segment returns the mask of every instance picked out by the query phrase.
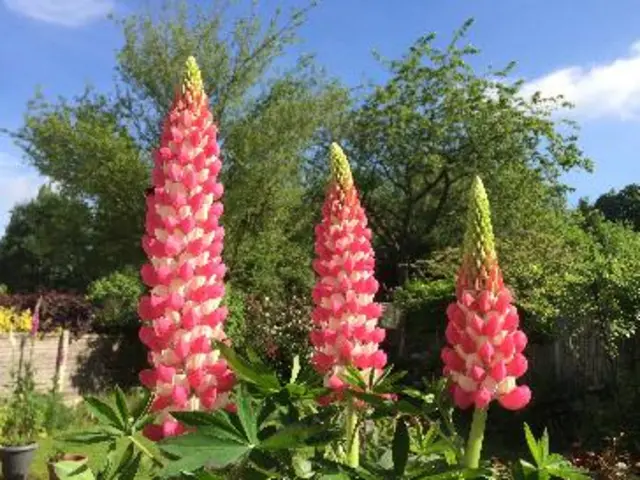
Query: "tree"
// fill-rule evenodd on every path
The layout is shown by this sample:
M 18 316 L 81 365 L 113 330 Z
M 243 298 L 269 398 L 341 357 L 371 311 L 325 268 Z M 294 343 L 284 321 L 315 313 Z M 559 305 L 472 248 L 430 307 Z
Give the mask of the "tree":
M 92 247 L 96 255 L 86 267 L 86 271 L 93 271 L 103 276 L 123 266 L 141 264 L 143 257 L 140 241 L 143 226 L 144 200 L 143 192 L 148 184 L 148 163 L 138 146 L 121 121 L 119 109 L 108 96 L 88 90 L 71 101 L 61 99 L 56 103 L 48 102 L 39 92 L 29 104 L 25 122 L 22 128 L 12 134 L 26 155 L 27 160 L 43 175 L 51 179 L 59 186 L 60 194 L 73 203 L 82 203 L 90 210 L 93 223 Z
M 570 323 L 574 330 L 590 330 L 602 338 L 611 353 L 615 354 L 621 342 L 637 333 L 640 322 L 640 234 L 625 226 L 609 221 L 598 211 L 594 211 L 580 217 L 581 226 L 588 235 L 591 241 L 582 251 L 585 259 L 582 270 L 583 274 L 574 278 L 567 295 L 559 300 L 564 306 L 564 316 Z
M 304 20 L 308 9 L 296 10 L 283 19 L 278 11 L 264 26 L 254 6 L 238 18 L 232 18 L 226 1 L 218 1 L 208 10 L 182 2 L 168 2 L 159 13 L 148 13 L 117 20 L 124 33 L 125 43 L 118 54 L 116 94 L 111 96 L 90 90 L 70 101 L 47 102 L 39 95 L 30 104 L 24 126 L 13 134 L 36 169 L 60 184 L 62 194 L 88 205 L 95 219 L 94 249 L 105 254 L 101 262 L 109 272 L 140 264 L 143 257 L 139 246 L 143 223 L 143 192 L 148 184 L 150 160 L 159 137 L 159 126 L 173 96 L 174 81 L 187 55 L 194 55 L 199 61 L 219 128 L 224 160 L 226 259 L 233 281 L 241 289 L 254 289 L 274 295 L 310 281 L 311 219 L 301 213 L 305 207 L 300 186 L 301 167 L 318 131 L 349 105 L 347 92 L 316 68 L 311 58 L 303 58 L 293 67 L 277 74 L 273 65 L 295 38 L 296 31 Z
M 629 224 L 635 231 L 640 231 L 640 185 L 636 184 L 630 184 L 617 192 L 614 190 L 600 196 L 596 201 L 593 206 L 602 213 L 607 220 Z
M 90 258 L 94 256 L 91 247 L 92 226 L 93 222 L 91 213 L 85 204 L 71 200 L 55 192 L 48 186 L 43 186 L 34 200 L 14 207 L 10 220 L 0 244 L 0 283 L 7 285 L 11 292 L 31 292 L 48 289 L 82 291 L 92 274 Z
M 502 70 L 476 74 L 465 58 L 477 54 L 476 48 L 458 45 L 471 25 L 469 20 L 444 50 L 434 46 L 435 35 L 427 35 L 417 40 L 402 59 L 385 62 L 391 77 L 385 84 L 374 88 L 354 114 L 342 137 L 355 166 L 355 171 L 377 240 L 377 250 L 383 281 L 396 286 L 403 278 L 398 268 L 429 256 L 432 252 L 460 242 L 465 195 L 472 177 L 478 173 L 485 182 L 494 204 L 500 205 L 498 234 L 521 228 L 530 216 L 530 207 L 540 211 L 548 207 L 562 205 L 565 188 L 559 181 L 560 174 L 569 169 L 590 166 L 578 148 L 574 133 L 564 134 L 550 115 L 563 104 L 560 99 L 544 98 L 538 94 L 527 100 L 520 95 L 521 83 L 509 84 L 505 80 L 512 72 L 513 64 Z M 517 225 L 506 226 L 513 219 Z

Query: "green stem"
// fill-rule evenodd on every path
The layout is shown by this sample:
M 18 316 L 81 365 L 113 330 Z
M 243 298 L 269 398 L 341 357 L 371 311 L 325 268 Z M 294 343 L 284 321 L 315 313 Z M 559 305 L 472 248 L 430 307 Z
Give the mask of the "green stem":
M 145 455 L 151 459 L 157 466 L 162 467 L 165 465 L 154 455 L 137 439 L 134 436 L 130 435 L 127 438 Z
M 358 430 L 358 414 L 354 404 L 354 400 L 350 399 L 346 409 L 346 420 L 345 424 L 346 428 L 347 452 L 347 465 L 353 468 L 359 468 L 359 447 L 360 449 Z
M 476 408 L 473 415 L 473 418 L 464 457 L 464 466 L 468 468 L 478 468 L 480 463 L 481 454 L 487 415 L 487 409 L 480 409 Z

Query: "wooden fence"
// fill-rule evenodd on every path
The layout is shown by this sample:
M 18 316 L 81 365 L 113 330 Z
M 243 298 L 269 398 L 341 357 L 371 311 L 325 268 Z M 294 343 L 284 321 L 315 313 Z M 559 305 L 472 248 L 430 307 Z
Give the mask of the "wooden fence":
M 554 398 L 575 398 L 616 388 L 619 382 L 624 382 L 630 377 L 640 378 L 640 334 L 624 342 L 619 349 L 616 357 L 609 354 L 601 337 L 587 331 L 570 337 L 559 338 L 541 343 L 530 343 L 525 352 L 529 365 L 528 371 L 522 381 L 532 386 L 540 396 L 550 400 Z M 440 352 L 445 343 L 444 328 L 432 328 L 427 332 L 417 332 L 412 329 L 410 333 L 406 333 L 402 313 L 387 303 L 385 310 L 384 326 L 389 329 L 389 339 L 386 346 L 390 351 L 392 359 L 402 367 L 414 372 L 418 376 L 422 374 L 437 374 L 441 368 Z
M 33 343 L 27 334 L 9 335 L 0 335 L 0 395 L 7 394 L 11 384 L 11 372 L 16 369 L 20 361 L 31 361 L 37 390 L 47 392 L 54 388 L 70 403 L 77 401 L 82 395 L 112 388 L 116 384 L 126 387 L 137 384 L 137 373 L 145 362 L 145 353 L 136 336 L 128 334 L 119 336 L 90 334 L 77 337 L 71 336 L 68 331 L 63 331 L 58 334 L 48 334 L 38 337 Z
M 74 337 L 64 330 L 58 334 L 48 334 L 37 338 L 31 352 L 31 341 L 28 335 L 15 335 L 12 343 L 8 335 L 0 335 L 0 395 L 7 393 L 11 372 L 21 357 L 32 360 L 37 388 L 42 391 L 48 391 L 55 386 L 70 403 L 82 395 L 111 388 L 116 384 L 126 387 L 138 384 L 137 374 L 146 362 L 146 352 L 133 331 L 119 336 L 90 334 Z M 616 358 L 610 356 L 597 336 L 584 333 L 573 338 L 559 339 L 549 343 L 527 345 L 526 354 L 529 361 L 529 370 L 523 381 L 531 385 L 538 395 L 550 399 L 556 397 L 578 397 L 590 392 L 604 391 L 631 377 L 640 379 L 640 335 L 627 341 L 621 348 Z M 427 333 L 413 332 L 407 337 L 403 330 L 402 313 L 387 305 L 382 325 L 389 330 L 385 347 L 400 369 L 406 369 L 417 378 L 428 375 L 438 375 L 441 369 L 440 352 L 445 342 L 443 328 L 431 330 Z

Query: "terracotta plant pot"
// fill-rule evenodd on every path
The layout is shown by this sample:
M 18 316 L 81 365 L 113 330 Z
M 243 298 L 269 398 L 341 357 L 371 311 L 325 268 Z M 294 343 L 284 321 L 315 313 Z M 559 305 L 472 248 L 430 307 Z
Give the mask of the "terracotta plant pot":
M 28 476 L 29 470 L 34 457 L 35 451 L 38 447 L 37 443 L 21 446 L 6 446 L 0 447 L 0 457 L 2 461 L 2 472 L 4 480 L 26 480 Z
M 84 455 L 80 454 L 72 454 L 64 454 L 53 459 L 52 459 L 47 463 L 49 475 L 49 480 L 61 480 L 58 476 L 55 471 L 55 464 L 62 461 L 73 462 L 77 463 L 79 468 L 82 465 L 87 463 L 88 457 Z

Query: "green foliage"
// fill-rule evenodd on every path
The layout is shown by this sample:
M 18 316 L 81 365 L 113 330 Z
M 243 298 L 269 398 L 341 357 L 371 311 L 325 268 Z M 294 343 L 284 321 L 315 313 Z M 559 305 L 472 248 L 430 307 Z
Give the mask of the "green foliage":
M 393 301 L 395 305 L 401 308 L 408 324 L 421 323 L 426 328 L 433 327 L 442 323 L 442 315 L 449 303 L 453 300 L 454 284 L 452 279 L 443 279 L 427 281 L 414 279 L 409 281 L 399 288 L 394 291 Z
M 87 297 L 92 304 L 97 307 L 96 316 L 96 328 L 116 329 L 120 327 L 134 327 L 138 325 L 137 305 L 140 297 L 144 291 L 144 287 L 137 272 L 132 269 L 126 269 L 96 280 L 89 285 Z
M 245 360 L 223 345 L 219 345 L 224 356 L 233 370 L 244 383 L 238 387 L 235 393 L 237 416 L 220 410 L 211 413 L 197 412 L 175 412 L 176 418 L 188 426 L 196 428 L 195 432 L 163 441 L 161 448 L 171 460 L 161 474 L 164 478 L 187 472 L 194 474 L 203 469 L 222 473 L 231 471 L 242 472 L 241 478 L 271 478 L 276 475 L 285 478 L 296 478 L 304 462 L 305 454 L 327 444 L 336 438 L 336 433 L 329 422 L 332 415 L 331 409 L 319 415 L 314 407 L 314 398 L 325 390 L 308 381 L 318 379 L 300 371 L 299 362 L 294 362 L 289 378 L 283 381 L 255 356 L 250 360 Z
M 229 282 L 225 286 L 225 294 L 223 302 L 227 306 L 229 313 L 225 322 L 225 333 L 233 342 L 234 348 L 242 348 L 246 342 L 245 337 L 247 328 L 246 323 L 246 308 L 245 310 L 246 295 L 242 292 L 234 287 Z
M 244 330 L 239 339 L 238 348 L 253 350 L 263 359 L 276 366 L 282 372 L 286 372 L 295 356 L 305 359 L 310 355 L 309 331 L 312 327 L 311 316 L 312 305 L 309 298 L 293 294 L 286 299 L 282 299 L 265 296 L 247 295 L 245 299 L 244 312 Z
M 40 190 L 36 198 L 28 202 L 14 207 L 4 235 L 0 241 L 0 281 L 14 293 L 54 289 L 83 291 L 95 268 L 90 261 L 91 231 L 91 214 L 88 208 L 83 204 L 53 191 L 50 187 L 44 186 Z
M 583 219 L 583 227 L 593 240 L 589 253 L 591 257 L 584 276 L 577 282 L 577 287 L 572 293 L 576 296 L 565 299 L 574 306 L 574 316 L 570 317 L 578 327 L 589 328 L 602 339 L 612 353 L 616 353 L 621 342 L 632 337 L 638 330 L 640 307 L 640 234 L 620 225 L 605 221 L 599 214 L 595 213 Z
M 170 1 L 164 7 L 117 20 L 125 39 L 117 57 L 115 95 L 108 95 L 89 89 L 73 99 L 49 101 L 39 94 L 29 103 L 24 126 L 10 133 L 26 154 L 27 161 L 60 186 L 60 197 L 86 211 L 84 216 L 70 216 L 54 226 L 66 241 L 80 242 L 85 237 L 76 235 L 71 227 L 77 223 L 90 232 L 89 247 L 78 261 L 84 277 L 69 275 L 80 286 L 126 267 L 138 268 L 144 256 L 139 244 L 143 229 L 144 191 L 149 182 L 150 152 L 157 144 L 162 117 L 167 113 L 184 60 L 191 54 L 198 60 L 224 148 L 225 220 L 226 235 L 225 256 L 234 284 L 243 291 L 283 297 L 292 289 L 306 289 L 312 280 L 310 260 L 313 218 L 308 215 L 308 202 L 301 181 L 308 152 L 314 148 L 317 134 L 349 108 L 348 92 L 321 72 L 310 58 L 304 57 L 293 67 L 279 72 L 272 67 L 293 43 L 310 7 L 283 15 L 277 12 L 267 17 L 253 5 L 231 9 L 222 0 L 204 8 L 188 2 Z M 29 252 L 20 242 L 16 242 L 13 266 L 36 264 L 24 261 Z M 15 276 L 28 289 L 35 287 L 37 276 Z M 1 268 L 5 272 L 19 271 Z
M 61 480 L 66 480 L 70 479 L 79 480 L 94 480 L 95 478 L 93 473 L 86 464 L 86 460 L 81 462 L 66 460 L 62 460 L 54 463 L 54 470 L 57 476 Z
M 37 395 L 36 398 L 39 399 L 39 408 L 42 412 L 42 427 L 47 436 L 50 436 L 69 427 L 74 420 L 74 413 L 73 409 L 64 404 L 64 398 L 56 388 L 58 386 L 54 384 L 48 394 L 43 396 Z
M 504 78 L 513 76 L 513 63 L 502 70 L 475 73 L 468 60 L 478 53 L 476 47 L 461 44 L 472 22 L 468 21 L 444 48 L 435 47 L 435 35 L 427 35 L 418 39 L 401 59 L 383 62 L 390 74 L 386 84 L 375 86 L 356 111 L 350 125 L 342 132 L 358 185 L 375 234 L 377 251 L 385 276 L 393 286 L 402 279 L 397 266 L 428 257 L 434 250 L 458 244 L 464 223 L 465 195 L 472 178 L 478 174 L 484 179 L 493 204 L 497 202 L 492 195 L 493 185 L 507 172 L 546 187 L 548 191 L 543 198 L 536 197 L 539 189 L 519 189 L 519 195 L 526 201 L 503 205 L 512 212 L 501 217 L 506 223 L 514 216 L 524 216 L 526 203 L 545 204 L 551 195 L 563 191 L 557 179 L 562 171 L 590 165 L 581 155 L 571 128 L 561 130 L 551 114 L 564 104 L 559 100 L 535 95 L 528 100 L 520 95 L 521 83 L 505 82 Z
M 516 245 L 513 238 L 501 243 L 504 255 L 505 277 L 515 291 L 518 303 L 524 312 L 528 331 L 539 331 L 572 335 L 583 332 L 598 336 L 611 353 L 615 354 L 623 341 L 629 338 L 637 331 L 640 308 L 640 234 L 621 225 L 606 221 L 598 211 L 580 215 L 557 217 L 550 227 L 558 227 L 555 232 L 532 234 L 524 233 L 519 241 L 531 246 L 528 251 Z
M 64 293 L 53 291 L 42 292 L 25 294 L 0 295 L 0 306 L 6 314 L 6 308 L 11 308 L 15 311 L 22 312 L 22 326 L 31 325 L 31 318 L 24 318 L 28 311 L 33 312 L 36 306 L 40 300 L 40 322 L 38 330 L 40 333 L 51 332 L 57 332 L 61 329 L 66 329 L 75 334 L 80 334 L 92 330 L 94 311 L 92 306 L 83 295 Z
M 410 400 L 391 401 L 381 396 L 381 392 L 389 392 L 401 375 L 387 372 L 378 381 L 372 382 L 360 377 L 355 370 L 347 372 L 345 380 L 357 389 L 351 393 L 364 402 L 359 413 L 360 421 L 374 428 L 372 433 L 364 433 L 364 460 L 358 469 L 344 465 L 340 437 L 335 427 L 344 421 L 335 408 L 326 408 L 318 412 L 313 399 L 327 390 L 317 387 L 317 377 L 300 370 L 300 365 L 295 361 L 287 380 L 282 380 L 255 356 L 251 361 L 240 357 L 227 347 L 220 345 L 224 357 L 242 382 L 235 392 L 237 415 L 222 410 L 211 412 L 175 412 L 175 417 L 196 431 L 164 441 L 159 445 L 169 461 L 160 475 L 166 477 L 181 475 L 187 478 L 248 478 L 383 479 L 430 479 L 489 478 L 487 469 L 467 469 L 457 466 L 457 460 L 462 457 L 461 442 L 453 429 L 450 408 L 444 404 L 445 382 L 429 387 L 428 394 L 415 390 L 403 392 Z M 391 426 L 386 435 L 377 434 L 383 425 Z
M 62 99 L 57 102 L 48 102 L 39 92 L 29 104 L 23 127 L 16 132 L 10 132 L 15 140 L 23 149 L 29 162 L 43 175 L 54 181 L 60 190 L 61 202 L 75 206 L 67 213 L 61 210 L 62 219 L 48 221 L 57 223 L 54 231 L 68 242 L 84 242 L 83 257 L 79 259 L 82 272 L 89 277 L 83 280 L 85 285 L 92 280 L 128 265 L 139 265 L 144 257 L 139 243 L 143 231 L 144 189 L 148 184 L 148 166 L 142 159 L 142 155 L 133 138 L 121 123 L 117 106 L 110 97 L 87 90 L 72 100 Z M 53 240 L 50 245 L 58 245 Z
M 149 413 L 152 397 L 148 391 L 131 406 L 121 389 L 116 387 L 114 395 L 114 402 L 110 404 L 96 397 L 88 397 L 84 398 L 84 404 L 90 413 L 99 423 L 97 428 L 71 435 L 64 439 L 68 442 L 81 445 L 100 444 L 105 444 L 107 449 L 101 469 L 94 476 L 99 480 L 126 479 L 133 479 L 144 459 L 150 460 L 156 466 L 162 466 L 160 462 L 149 449 L 148 442 L 140 433 L 144 427 L 154 419 Z M 75 478 L 75 474 L 88 475 L 89 466 L 83 465 L 76 471 L 70 473 L 68 478 Z M 118 460 L 118 443 L 126 440 L 126 447 Z
M 3 445 L 16 446 L 28 445 L 35 442 L 42 427 L 35 390 L 34 372 L 30 358 L 25 358 L 25 354 L 32 354 L 32 347 L 30 352 L 25 352 L 27 337 L 22 337 L 17 367 L 13 365 L 11 373 L 12 387 L 11 395 L 4 413 L 5 417 L 0 433 L 0 440 Z M 15 359 L 15 348 L 11 355 Z
M 567 480 L 587 480 L 590 478 L 586 472 L 575 467 L 561 455 L 549 452 L 549 439 L 546 429 L 540 439 L 536 440 L 529 426 L 525 423 L 524 428 L 526 442 L 533 460 L 534 465 L 522 459 L 514 466 L 513 473 L 516 480 L 549 480 L 553 478 L 557 478 Z
M 440 352 L 442 335 L 446 326 L 446 308 L 455 299 L 454 295 L 455 289 L 452 275 L 445 279 L 432 279 L 428 280 L 416 279 L 410 280 L 394 291 L 393 298 L 394 307 L 399 308 L 403 317 L 402 332 L 404 337 L 405 359 L 400 358 L 394 359 L 395 364 L 408 370 L 411 377 L 421 378 L 427 372 L 439 372 L 441 368 Z M 424 359 L 416 363 L 414 355 L 419 355 Z
M 47 437 L 68 427 L 75 419 L 75 412 L 69 407 L 65 405 L 59 395 L 55 395 L 51 393 L 45 395 L 38 392 L 34 392 L 30 394 L 29 403 L 27 409 L 33 417 L 29 419 L 35 426 L 37 438 Z M 10 418 L 15 422 L 15 406 L 13 403 L 12 395 L 6 399 L 0 400 L 0 426 L 4 426 Z
M 600 196 L 592 206 L 601 212 L 607 220 L 626 224 L 632 227 L 636 231 L 640 231 L 640 185 L 636 184 L 630 184 L 617 192 L 614 190 Z

